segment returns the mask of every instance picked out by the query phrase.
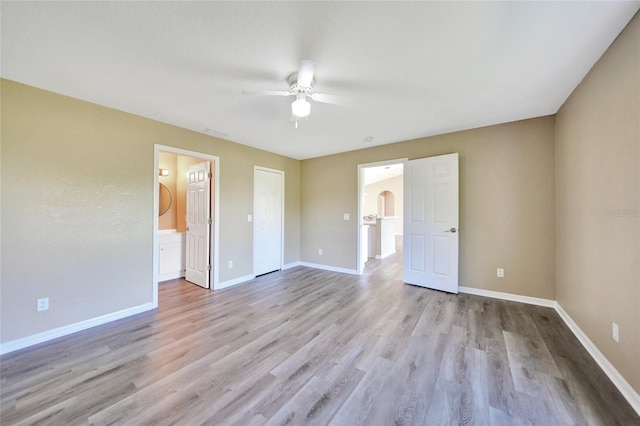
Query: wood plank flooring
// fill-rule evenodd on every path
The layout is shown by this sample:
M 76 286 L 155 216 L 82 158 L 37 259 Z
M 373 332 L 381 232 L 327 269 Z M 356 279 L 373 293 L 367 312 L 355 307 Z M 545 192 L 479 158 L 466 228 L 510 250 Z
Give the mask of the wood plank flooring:
M 402 284 L 398 256 L 381 261 L 371 261 L 364 276 L 354 276 L 300 267 L 267 275 L 245 284 L 220 291 L 207 291 L 180 279 L 160 284 L 159 309 L 1 357 L 1 425 L 111 425 L 307 425 L 640 425 L 640 419 L 552 309 L 462 294 L 458 296 Z

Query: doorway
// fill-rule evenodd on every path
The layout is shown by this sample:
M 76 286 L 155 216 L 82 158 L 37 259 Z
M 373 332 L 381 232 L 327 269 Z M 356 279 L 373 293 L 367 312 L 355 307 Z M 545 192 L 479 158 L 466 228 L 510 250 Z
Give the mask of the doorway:
M 158 189 L 163 178 L 160 163 L 161 153 L 171 154 L 183 160 L 190 165 L 197 163 L 208 162 L 211 166 L 211 194 L 207 208 L 211 214 L 211 222 L 209 231 L 209 263 L 212 267 L 207 273 L 209 288 L 217 289 L 219 279 L 219 200 L 220 188 L 219 181 L 220 159 L 216 156 L 163 145 L 154 145 L 154 185 L 153 232 L 152 263 L 153 273 L 152 284 L 153 306 L 158 307 L 158 287 L 160 264 L 160 224 L 161 218 L 159 208 L 160 197 Z M 185 219 L 186 211 L 186 202 L 180 208 L 176 205 L 173 219 L 162 218 L 163 222 L 167 220 L 173 220 L 176 225 L 174 229 L 167 230 L 164 234 L 173 232 L 179 234 L 185 231 L 183 227 L 177 225 L 179 216 Z M 175 183 L 176 187 L 184 185 L 185 194 L 187 174 L 185 169 L 184 173 L 175 173 Z M 168 223 L 163 223 L 163 227 L 172 227 Z M 171 171 L 169 171 L 167 176 L 171 176 Z M 186 224 L 186 219 L 181 222 Z M 178 196 L 173 198 L 177 200 Z
M 458 293 L 458 252 L 459 230 L 458 204 L 459 192 L 458 153 L 411 160 L 403 159 L 358 165 L 358 214 L 359 218 L 357 234 L 357 273 L 363 274 L 368 259 L 372 257 L 370 240 L 372 235 L 376 236 L 377 251 L 375 257 L 382 259 L 387 253 L 380 237 L 385 231 L 385 215 L 392 213 L 403 218 L 401 227 L 402 231 L 402 275 L 405 283 L 427 287 L 453 293 Z M 402 183 L 402 212 L 397 212 L 395 199 L 397 195 L 393 191 L 367 185 L 367 172 L 382 169 L 390 168 L 399 163 L 403 164 Z M 375 207 L 366 201 L 373 196 L 376 201 Z M 371 188 L 375 188 L 372 195 Z
M 362 274 L 368 261 L 375 259 L 379 260 L 396 253 L 397 242 L 401 243 L 403 232 L 403 165 L 406 159 L 392 160 L 358 165 L 358 192 L 359 196 L 358 211 L 358 264 L 357 273 Z

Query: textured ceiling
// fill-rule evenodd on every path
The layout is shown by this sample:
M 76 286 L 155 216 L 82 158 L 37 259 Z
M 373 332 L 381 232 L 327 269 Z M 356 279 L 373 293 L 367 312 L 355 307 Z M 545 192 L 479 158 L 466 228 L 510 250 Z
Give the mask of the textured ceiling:
M 299 159 L 556 113 L 560 106 L 640 7 L 639 1 L 549 2 L 14 2 L 1 1 L 1 76 L 12 80 Z M 300 58 L 312 59 L 316 65 L 314 91 L 351 98 L 351 107 L 312 103 L 311 115 L 295 129 L 289 115 L 292 98 L 243 96 L 241 90 L 287 90 L 286 78 L 297 70 Z

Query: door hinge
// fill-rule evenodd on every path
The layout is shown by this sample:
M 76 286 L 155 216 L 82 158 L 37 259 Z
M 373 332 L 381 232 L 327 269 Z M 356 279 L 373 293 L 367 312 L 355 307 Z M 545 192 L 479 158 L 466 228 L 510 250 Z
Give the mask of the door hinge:
M 207 220 L 209 225 L 213 224 L 212 223 L 212 218 L 208 218 L 208 220 Z
M 212 179 L 212 176 L 213 178 L 212 172 L 209 172 L 208 174 L 208 178 L 211 179 Z
M 207 270 L 210 271 L 211 271 L 212 268 L 210 264 L 208 265 L 207 266 Z

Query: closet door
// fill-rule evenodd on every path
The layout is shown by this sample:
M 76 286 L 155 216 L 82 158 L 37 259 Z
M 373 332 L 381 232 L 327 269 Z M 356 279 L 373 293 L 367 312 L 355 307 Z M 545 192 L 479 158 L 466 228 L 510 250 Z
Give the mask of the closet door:
M 282 269 L 283 243 L 283 218 L 284 180 L 284 172 L 265 168 L 255 167 L 254 174 L 254 275 L 259 275 Z

